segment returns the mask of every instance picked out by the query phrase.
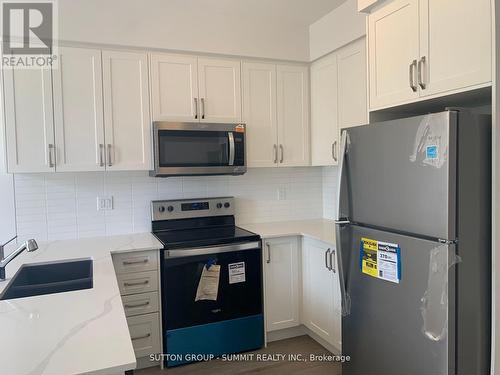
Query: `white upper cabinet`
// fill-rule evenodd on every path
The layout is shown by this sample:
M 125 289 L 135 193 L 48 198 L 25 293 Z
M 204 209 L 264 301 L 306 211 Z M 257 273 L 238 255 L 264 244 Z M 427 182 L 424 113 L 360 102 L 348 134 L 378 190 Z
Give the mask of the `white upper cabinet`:
M 54 126 L 51 69 L 5 69 L 3 73 L 4 85 L 5 118 L 6 130 L 6 143 L 8 166 L 8 173 L 43 172 L 55 171 Z
M 198 63 L 200 122 L 229 123 L 241 122 L 241 92 L 240 61 L 231 59 L 206 58 L 198 57 Z
M 337 157 L 335 148 L 338 147 L 338 89 L 337 58 L 337 54 L 331 54 L 311 64 L 311 164 L 315 166 L 337 165 Z
M 419 49 L 419 0 L 395 0 L 369 16 L 368 26 L 369 44 L 370 99 L 370 108 L 379 108 L 418 98 L 418 93 L 416 72 Z
M 366 65 L 366 47 L 365 38 L 361 38 L 314 62 L 311 66 L 311 164 L 317 166 L 337 165 L 338 161 L 340 129 L 353 126 L 363 125 L 368 122 Z
M 363 125 L 368 123 L 367 84 L 366 40 L 364 37 L 344 47 L 337 51 L 338 97 L 338 123 L 340 129 L 348 127 Z
M 470 1 L 466 0 L 457 0 L 452 3 L 444 0 L 395 0 L 375 10 L 369 17 L 368 26 L 369 43 L 370 109 L 374 110 L 486 86 L 490 85 L 492 77 L 491 52 L 492 29 L 491 20 L 491 0 Z
M 151 125 L 149 111 L 149 95 L 147 58 L 146 53 L 114 51 L 102 51 L 103 65 L 103 76 L 106 152 L 107 170 L 151 170 Z
M 309 143 L 310 130 L 309 127 L 309 86 L 308 67 L 299 65 L 277 65 L 277 113 L 278 135 L 278 162 L 280 166 L 304 166 L 310 164 Z
M 104 155 L 104 135 L 102 85 L 101 51 L 92 49 L 61 47 L 59 51 L 59 67 L 53 71 L 55 120 L 55 134 L 57 171 L 90 171 L 103 170 L 105 166 Z
M 420 60 L 421 68 L 419 82 L 422 82 L 421 95 L 426 96 L 440 93 L 456 89 L 479 85 L 491 82 L 492 72 L 491 40 L 492 36 L 491 13 L 491 0 L 454 0 L 451 5 L 449 1 L 441 0 L 420 0 Z
M 337 349 L 341 349 L 341 306 L 339 280 L 337 276 L 337 266 L 336 253 L 333 246 L 316 240 L 304 238 L 302 250 L 302 281 L 303 285 L 302 306 L 302 323 L 307 327 Z
M 247 129 L 246 136 L 247 151 L 246 151 L 248 167 L 266 167 L 275 166 L 277 162 L 277 132 L 276 93 L 276 65 L 267 63 L 243 62 L 243 121 L 246 125 Z
M 157 53 L 150 56 L 152 99 L 152 105 L 153 121 L 159 121 L 163 120 L 172 121 L 198 121 L 199 117 L 198 78 L 197 57 L 188 55 L 168 54 Z
M 299 303 L 300 299 L 299 290 L 299 246 L 297 237 L 282 237 L 284 238 L 269 239 L 264 241 L 263 257 L 264 265 L 265 307 L 265 313 L 266 331 L 270 331 L 287 328 L 299 325 Z

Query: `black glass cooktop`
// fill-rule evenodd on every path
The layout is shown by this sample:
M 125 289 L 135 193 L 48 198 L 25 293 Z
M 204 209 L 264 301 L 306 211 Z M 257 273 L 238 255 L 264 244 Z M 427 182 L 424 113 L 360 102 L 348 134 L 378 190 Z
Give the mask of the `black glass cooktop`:
M 256 241 L 260 240 L 260 236 L 256 234 L 235 226 L 222 226 L 220 227 L 192 228 L 162 231 L 156 231 L 152 233 L 163 243 L 165 249 L 173 249 L 178 248 L 208 246 L 214 245 L 248 241 Z

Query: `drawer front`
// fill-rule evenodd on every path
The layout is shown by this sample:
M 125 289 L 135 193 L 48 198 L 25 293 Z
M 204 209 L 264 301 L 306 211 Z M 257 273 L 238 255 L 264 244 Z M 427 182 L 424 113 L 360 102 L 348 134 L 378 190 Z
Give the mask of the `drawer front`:
M 157 312 L 159 311 L 159 303 L 158 292 L 149 292 L 151 293 L 146 293 L 127 295 L 122 297 L 122 301 L 124 308 L 125 313 L 127 317 L 132 316 Z
M 160 352 L 160 339 L 159 316 L 158 312 L 150 314 L 135 316 L 127 318 L 131 338 L 136 357 L 138 358 L 152 354 L 156 354 Z
M 118 283 L 121 295 L 125 295 L 143 293 L 157 291 L 158 289 L 158 271 L 148 271 L 146 272 L 139 272 L 127 274 L 119 274 L 117 278 Z
M 149 251 L 143 251 L 124 253 L 116 254 L 112 255 L 114 267 L 117 274 L 123 274 L 133 272 L 140 272 L 154 270 L 158 269 L 158 250 L 151 250 Z

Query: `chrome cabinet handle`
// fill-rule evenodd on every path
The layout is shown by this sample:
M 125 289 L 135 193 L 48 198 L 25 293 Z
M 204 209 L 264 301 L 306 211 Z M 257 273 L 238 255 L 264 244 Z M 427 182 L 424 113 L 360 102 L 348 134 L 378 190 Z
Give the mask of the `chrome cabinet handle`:
M 422 89 L 426 89 L 426 85 L 425 80 L 423 76 L 425 66 L 426 62 L 426 58 L 424 55 L 418 62 L 418 83 L 421 88 Z
M 328 262 L 329 259 L 330 249 L 329 247 L 327 251 L 326 249 L 325 256 L 325 267 L 329 270 L 331 270 L 331 267 Z
M 283 163 L 284 157 L 284 149 L 283 145 L 280 144 L 279 146 L 280 150 L 280 163 Z
M 333 249 L 330 254 L 330 270 L 334 272 L 332 273 L 336 273 L 335 260 L 335 249 Z
M 417 66 L 417 61 L 415 58 L 409 66 L 409 78 L 410 86 L 413 92 L 416 92 L 418 87 L 414 84 L 415 69 Z
M 202 114 L 201 118 L 204 119 L 205 119 L 205 98 L 201 98 L 201 100 Z
M 138 304 L 125 304 L 124 307 L 127 308 L 131 308 L 144 307 L 149 305 L 150 303 L 148 300 L 147 302 Z
M 146 257 L 145 259 L 132 261 L 123 261 L 122 264 L 125 265 L 130 265 L 146 263 L 148 262 L 148 260 Z
M 54 162 L 53 156 L 53 152 L 55 148 L 56 147 L 52 144 L 48 144 L 48 159 L 49 168 L 53 168 L 55 167 Z
M 338 162 L 337 153 L 337 141 L 334 141 L 332 145 L 332 157 L 335 162 Z
M 149 333 L 148 334 L 141 336 L 132 337 L 131 340 L 136 340 L 148 338 L 152 335 Z
M 112 165 L 111 151 L 112 146 L 111 144 L 107 144 L 107 164 L 110 168 L 113 164 Z
M 271 247 L 269 243 L 266 243 L 267 251 L 268 249 L 268 254 L 266 262 L 268 265 L 271 261 Z
M 198 119 L 198 98 L 194 98 L 195 111 L 195 115 L 194 118 L 197 119 Z
M 276 164 L 278 161 L 278 156 L 277 145 L 275 144 L 273 145 L 274 155 L 274 163 Z
M 98 162 L 99 167 L 103 167 L 105 166 L 104 161 L 104 154 L 103 156 L 104 150 L 104 144 L 99 144 L 99 164 Z
M 132 283 L 124 282 L 124 286 L 134 286 L 145 285 L 149 283 L 149 280 L 144 280 L 146 281 Z

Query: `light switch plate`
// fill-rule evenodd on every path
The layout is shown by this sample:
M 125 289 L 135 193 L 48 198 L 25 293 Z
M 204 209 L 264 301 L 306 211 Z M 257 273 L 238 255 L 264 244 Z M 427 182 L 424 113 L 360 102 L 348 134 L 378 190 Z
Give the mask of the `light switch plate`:
M 111 196 L 106 196 L 104 197 L 97 197 L 97 211 L 112 210 L 113 208 L 113 197 Z

